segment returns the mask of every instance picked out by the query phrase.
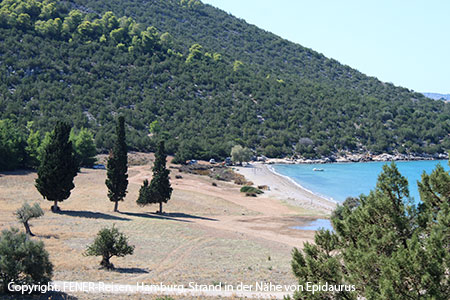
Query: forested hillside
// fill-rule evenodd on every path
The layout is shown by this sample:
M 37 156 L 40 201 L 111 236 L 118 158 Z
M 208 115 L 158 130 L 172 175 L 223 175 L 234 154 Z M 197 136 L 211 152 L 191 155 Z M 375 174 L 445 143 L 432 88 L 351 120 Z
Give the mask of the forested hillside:
M 369 77 L 350 67 L 340 64 L 337 60 L 327 58 L 323 55 L 313 50 L 291 42 L 248 23 L 208 4 L 204 4 L 198 0 L 143 0 L 139 1 L 129 0 L 70 0 L 74 5 L 88 10 L 102 13 L 106 11 L 112 11 L 118 15 L 131 16 L 141 23 L 154 26 L 162 32 L 170 32 L 181 44 L 186 51 L 193 43 L 198 43 L 212 51 L 219 52 L 232 59 L 238 59 L 251 66 L 253 71 L 265 75 L 272 74 L 284 79 L 295 81 L 307 79 L 315 83 L 324 83 L 329 87 L 356 89 L 358 93 L 371 95 L 384 100 L 416 98 L 420 99 L 424 96 L 419 93 L 412 93 L 406 88 L 396 87 L 388 83 L 382 83 L 374 77 Z
M 110 148 L 114 117 L 120 113 L 126 117 L 129 142 L 132 149 L 150 150 L 153 146 L 148 132 L 153 121 L 153 135 L 165 136 L 167 149 L 172 154 L 183 153 L 183 157 L 207 158 L 228 156 L 232 145 L 240 144 L 251 148 L 258 153 L 273 157 L 296 154 L 308 157 L 328 156 L 342 150 L 356 152 L 442 153 L 449 148 L 450 109 L 448 103 L 430 100 L 419 94 L 377 81 L 314 52 L 258 29 L 198 1 L 70 1 L 3 0 L 0 10 L 0 119 L 11 119 L 22 136 L 27 136 L 27 122 L 33 120 L 33 126 L 42 133 L 52 128 L 58 118 L 69 119 L 77 130 L 84 127 L 93 129 L 98 150 L 105 151 Z M 5 141 L 6 129 L 0 127 L 0 136 Z M 138 25 L 133 18 L 143 23 Z

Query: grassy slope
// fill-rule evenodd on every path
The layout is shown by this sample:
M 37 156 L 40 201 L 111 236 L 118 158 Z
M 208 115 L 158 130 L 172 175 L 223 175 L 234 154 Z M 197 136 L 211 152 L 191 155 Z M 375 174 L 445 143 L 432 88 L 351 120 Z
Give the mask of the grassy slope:
M 253 219 L 257 220 L 262 216 L 242 206 L 222 198 L 199 192 L 199 188 L 208 186 L 222 194 L 232 193 L 239 199 L 239 189 L 231 184 L 218 182 L 218 187 L 211 187 L 211 179 L 183 173 L 183 179 L 171 181 L 175 189 L 172 199 L 164 207 L 167 214 L 163 216 L 150 214 L 156 207 L 139 208 L 135 202 L 141 180 L 140 176 L 150 174 L 150 166 L 131 167 L 129 191 L 125 200 L 119 207 L 120 213 L 112 213 L 113 204 L 106 197 L 105 170 L 84 169 L 75 179 L 76 187 L 69 199 L 61 203 L 62 214 L 54 214 L 48 211 L 51 202 L 43 201 L 34 187 L 35 173 L 22 171 L 0 174 L 0 229 L 19 226 L 12 213 L 25 201 L 31 202 L 39 201 L 45 212 L 44 217 L 32 221 L 32 231 L 37 235 L 33 239 L 43 240 L 55 267 L 54 280 L 85 281 L 98 281 L 131 284 L 142 282 L 149 284 L 157 284 L 162 281 L 166 284 L 187 284 L 192 281 L 202 284 L 210 284 L 221 282 L 235 285 L 241 282 L 252 284 L 256 281 L 270 281 L 277 284 L 291 284 L 295 282 L 290 270 L 290 256 L 291 246 L 242 234 L 234 231 L 234 227 L 226 230 L 210 227 L 194 221 L 199 220 L 215 223 L 214 219 L 243 218 L 242 226 L 252 226 L 264 233 L 266 222 L 252 224 Z M 98 269 L 99 257 L 84 257 L 83 252 L 87 244 L 91 243 L 97 231 L 101 228 L 113 224 L 130 237 L 130 242 L 136 246 L 134 255 L 111 260 L 119 270 L 111 272 Z M 197 191 L 183 190 L 180 186 L 186 181 L 194 180 Z M 283 229 L 281 235 L 286 235 L 287 229 Z

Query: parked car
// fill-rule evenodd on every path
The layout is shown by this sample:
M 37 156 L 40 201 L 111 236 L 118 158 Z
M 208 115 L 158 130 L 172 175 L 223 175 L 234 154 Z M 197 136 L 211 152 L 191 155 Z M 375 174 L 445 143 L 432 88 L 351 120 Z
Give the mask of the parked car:
M 93 169 L 106 169 L 105 165 L 101 164 L 97 164 L 93 166 Z
M 209 161 L 210 164 L 216 164 L 216 160 L 213 158 L 212 157 Z

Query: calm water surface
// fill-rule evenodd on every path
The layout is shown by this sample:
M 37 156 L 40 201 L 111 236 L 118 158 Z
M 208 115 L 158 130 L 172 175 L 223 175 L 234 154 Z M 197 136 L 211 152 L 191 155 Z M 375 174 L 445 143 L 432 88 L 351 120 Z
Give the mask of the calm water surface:
M 273 169 L 278 173 L 292 179 L 305 188 L 319 195 L 338 202 L 342 202 L 349 196 L 358 196 L 362 194 L 368 194 L 371 190 L 375 188 L 378 175 L 382 171 L 382 167 L 387 162 L 368 162 L 364 163 L 345 163 L 323 164 L 282 165 L 272 165 Z M 402 175 L 408 179 L 411 198 L 412 196 L 417 203 L 420 199 L 417 185 L 417 181 L 421 179 L 421 175 L 424 171 L 429 174 L 439 163 L 443 166 L 445 170 L 449 171 L 448 161 L 444 160 L 439 161 L 420 161 L 396 162 L 398 168 Z M 312 170 L 315 168 L 323 169 L 323 172 Z
M 362 194 L 368 194 L 376 185 L 377 178 L 386 162 L 367 162 L 365 163 L 344 163 L 322 164 L 282 165 L 272 165 L 273 170 L 281 175 L 288 177 L 305 188 L 314 193 L 337 202 L 343 202 L 348 196 L 358 196 Z M 396 162 L 400 173 L 407 178 L 409 183 L 410 195 L 417 204 L 420 200 L 417 183 L 421 179 L 421 175 L 424 171 L 429 174 L 440 163 L 446 171 L 450 170 L 447 160 L 439 161 L 420 161 Z M 330 228 L 329 220 L 318 219 L 303 227 L 295 227 L 296 229 L 311 230 L 315 230 L 320 227 Z M 324 171 L 313 171 L 314 168 L 324 169 Z

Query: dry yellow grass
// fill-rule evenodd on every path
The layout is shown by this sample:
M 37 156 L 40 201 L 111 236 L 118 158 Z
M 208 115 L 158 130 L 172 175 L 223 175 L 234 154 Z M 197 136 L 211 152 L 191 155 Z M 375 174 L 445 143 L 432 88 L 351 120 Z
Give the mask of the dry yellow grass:
M 252 284 L 256 281 L 264 281 L 276 284 L 291 284 L 296 282 L 290 270 L 292 243 L 298 236 L 298 247 L 304 239 L 311 239 L 313 234 L 289 231 L 284 223 L 269 216 L 274 223 L 261 224 L 261 218 L 265 218 L 264 212 L 250 209 L 252 205 L 239 205 L 240 201 L 258 201 L 254 199 L 244 199 L 239 193 L 239 187 L 229 183 L 218 182 L 218 187 L 211 186 L 213 179 L 183 174 L 183 179 L 172 179 L 174 190 L 172 199 L 164 206 L 165 216 L 152 213 L 158 206 L 141 208 L 135 203 L 142 178 L 152 174 L 148 166 L 131 167 L 129 172 L 130 182 L 126 199 L 119 204 L 119 213 L 112 212 L 113 204 L 107 197 L 107 190 L 104 183 L 106 174 L 105 170 L 82 169 L 75 179 L 75 187 L 70 198 L 59 204 L 63 212 L 56 214 L 49 211 L 52 202 L 44 201 L 34 186 L 35 172 L 13 172 L 0 174 L 0 229 L 20 226 L 12 214 L 24 201 L 33 202 L 38 201 L 46 212 L 42 218 L 32 221 L 32 231 L 37 235 L 33 239 L 43 240 L 55 267 L 53 280 L 84 281 L 98 281 L 131 284 L 142 282 L 149 284 L 183 284 L 187 286 L 191 281 L 201 284 L 213 284 L 219 282 L 236 285 L 241 282 Z M 102 228 L 113 224 L 130 237 L 130 243 L 136 246 L 134 255 L 111 259 L 118 269 L 114 271 L 98 270 L 100 258 L 82 256 L 86 246 L 92 242 L 97 232 Z M 125 299 L 125 296 L 91 295 L 77 295 L 77 299 Z M 290 235 L 288 243 L 278 242 L 271 237 Z M 136 295 L 130 299 L 155 299 L 148 296 Z M 240 223 L 247 231 L 237 227 Z M 262 237 L 256 236 L 259 229 Z M 230 222 L 223 225 L 224 219 Z

